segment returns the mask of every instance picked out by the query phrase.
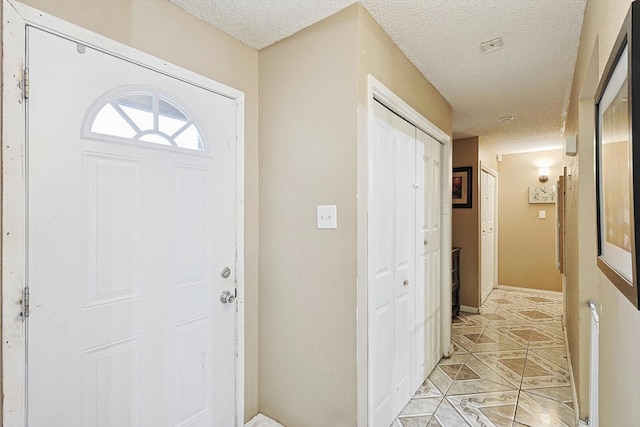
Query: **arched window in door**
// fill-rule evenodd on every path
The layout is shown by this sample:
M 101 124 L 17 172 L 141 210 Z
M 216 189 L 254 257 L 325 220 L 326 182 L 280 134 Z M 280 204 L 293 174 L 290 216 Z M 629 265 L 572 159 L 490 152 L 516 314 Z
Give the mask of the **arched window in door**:
M 83 130 L 83 137 L 108 142 L 141 142 L 188 150 L 206 151 L 206 145 L 200 129 L 191 116 L 177 103 L 167 97 L 149 89 L 134 89 L 123 91 L 122 88 L 101 98 L 90 110 L 84 121 Z

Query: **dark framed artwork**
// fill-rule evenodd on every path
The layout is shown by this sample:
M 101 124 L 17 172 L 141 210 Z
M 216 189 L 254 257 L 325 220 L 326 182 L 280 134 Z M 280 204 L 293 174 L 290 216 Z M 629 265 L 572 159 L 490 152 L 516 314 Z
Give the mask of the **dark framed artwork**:
M 638 288 L 638 260 L 637 245 L 640 229 L 636 221 L 640 216 L 640 145 L 634 148 L 634 135 L 640 135 L 640 5 L 633 1 L 608 61 L 597 91 L 595 100 L 596 122 L 596 185 L 598 240 L 598 267 L 608 278 L 636 307 L 640 308 Z
M 472 208 L 472 167 L 458 167 L 453 168 L 452 181 L 452 208 Z

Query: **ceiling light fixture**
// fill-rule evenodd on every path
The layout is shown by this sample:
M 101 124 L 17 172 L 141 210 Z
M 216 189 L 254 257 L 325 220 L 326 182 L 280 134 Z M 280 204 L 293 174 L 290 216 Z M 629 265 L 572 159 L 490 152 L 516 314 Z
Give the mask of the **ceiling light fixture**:
M 502 39 L 503 38 L 499 37 L 485 42 L 481 42 L 480 45 L 481 49 L 485 54 L 494 51 L 498 50 L 502 48 L 504 44 Z
M 504 123 L 512 121 L 515 118 L 512 116 L 503 116 L 498 119 L 499 122 Z

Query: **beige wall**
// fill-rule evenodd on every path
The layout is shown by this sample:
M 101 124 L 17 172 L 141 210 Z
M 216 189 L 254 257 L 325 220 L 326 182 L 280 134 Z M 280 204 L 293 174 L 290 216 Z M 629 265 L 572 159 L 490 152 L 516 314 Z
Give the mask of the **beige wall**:
M 403 53 L 362 6 L 358 4 L 358 47 L 359 111 L 366 111 L 367 93 L 367 75 L 371 74 L 408 104 L 448 135 L 452 135 L 453 118 L 452 109 L 448 102 L 406 57 Z M 360 118 L 366 118 L 366 114 L 360 114 Z M 366 132 L 361 131 L 359 135 L 364 136 Z
M 498 248 L 499 252 L 498 263 L 499 268 L 498 283 L 504 285 L 555 291 L 562 291 L 562 278 L 556 266 L 556 204 L 528 204 L 528 188 L 532 185 L 555 185 L 561 172 L 562 150 L 551 150 L 538 152 L 503 155 L 499 167 L 498 220 Z M 548 183 L 540 183 L 538 179 L 538 167 L 544 165 L 551 167 Z M 539 211 L 544 211 L 547 219 L 538 219 Z
M 358 3 L 260 52 L 260 184 L 260 273 L 261 277 L 260 322 L 260 407 L 263 412 L 289 426 L 346 426 L 365 425 L 366 401 L 357 391 L 363 365 L 357 361 L 357 321 L 366 322 L 366 309 L 357 311 L 357 262 L 367 251 L 357 253 L 358 229 L 367 223 L 359 219 L 357 188 L 366 152 L 366 130 L 367 74 L 371 74 L 446 132 L 451 132 L 451 107 L 421 75 L 362 7 Z M 336 204 L 338 208 L 338 230 L 316 230 L 315 207 L 320 204 Z M 363 415 L 356 421 L 358 408 Z
M 497 161 L 497 151 L 491 146 L 488 147 L 487 145 L 482 143 L 482 138 L 480 138 L 479 143 L 479 158 L 480 162 L 483 167 L 492 169 L 492 170 L 497 172 L 499 167 L 499 163 Z
M 88 1 L 66 0 L 25 0 L 24 3 L 125 44 L 173 63 L 245 92 L 245 290 L 246 294 L 245 335 L 245 416 L 250 419 L 258 410 L 258 241 L 258 52 L 192 16 L 168 1 L 146 0 L 96 0 Z
M 463 307 L 478 308 L 481 304 L 481 285 L 480 281 L 482 257 L 480 241 L 481 185 L 481 171 L 483 167 L 498 173 L 498 164 L 495 150 L 491 147 L 487 147 L 482 144 L 481 138 L 477 137 L 471 137 L 453 141 L 453 167 L 473 166 L 472 189 L 472 208 L 459 208 L 453 209 L 452 218 L 452 235 L 453 247 L 461 247 L 460 257 L 461 271 L 460 303 Z
M 637 397 L 640 392 L 640 370 L 637 363 L 637 355 L 640 350 L 640 313 L 596 267 L 596 229 L 595 206 L 593 98 L 597 82 L 601 76 L 621 25 L 631 2 L 627 0 L 612 1 L 588 0 L 572 89 L 567 126 L 567 135 L 578 134 L 578 155 L 574 158 L 567 157 L 564 163 L 570 167 L 571 183 L 568 187 L 567 226 L 567 326 L 574 373 L 577 385 L 581 417 L 588 416 L 588 351 L 590 314 L 585 304 L 586 299 L 593 298 L 597 301 L 600 317 L 599 424 L 605 426 L 640 425 L 640 414 L 637 410 Z
M 476 308 L 480 306 L 480 266 L 479 215 L 480 211 L 479 196 L 480 181 L 479 160 L 479 137 L 453 140 L 453 167 L 461 167 L 472 166 L 472 208 L 457 208 L 452 211 L 452 239 L 453 247 L 460 247 L 460 303 L 464 306 Z
M 288 426 L 336 426 L 353 427 L 356 423 L 356 202 L 357 7 L 353 6 L 260 51 L 260 230 L 260 374 L 259 397 L 261 411 Z M 316 229 L 316 205 L 338 205 L 338 229 Z

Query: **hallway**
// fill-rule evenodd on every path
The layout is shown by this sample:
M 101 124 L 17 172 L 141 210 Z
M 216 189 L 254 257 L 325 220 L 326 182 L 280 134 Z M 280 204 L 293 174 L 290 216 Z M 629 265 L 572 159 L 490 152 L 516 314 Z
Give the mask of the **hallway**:
M 465 426 L 500 427 L 516 427 L 575 426 L 575 416 L 561 316 L 562 310 L 562 293 L 499 289 L 494 289 L 481 308 L 481 315 L 463 314 L 453 319 L 452 334 L 454 353 L 449 359 L 442 359 L 438 365 L 392 425 L 392 427 L 461 427 Z

